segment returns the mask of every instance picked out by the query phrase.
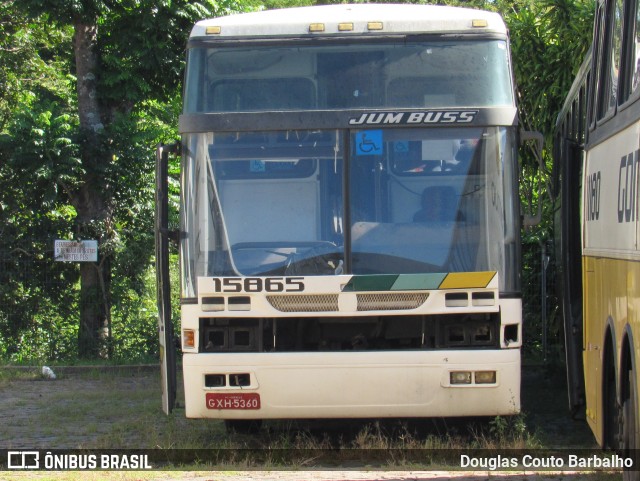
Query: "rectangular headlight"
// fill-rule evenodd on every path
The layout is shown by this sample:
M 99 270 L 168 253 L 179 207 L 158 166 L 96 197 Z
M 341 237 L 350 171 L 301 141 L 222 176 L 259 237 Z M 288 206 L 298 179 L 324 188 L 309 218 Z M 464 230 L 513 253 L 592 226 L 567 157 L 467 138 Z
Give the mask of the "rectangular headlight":
M 450 384 L 454 385 L 465 384 L 471 384 L 471 380 L 472 376 L 470 371 L 451 371 L 450 374 Z
M 474 374 L 476 384 L 496 384 L 496 371 L 476 371 Z

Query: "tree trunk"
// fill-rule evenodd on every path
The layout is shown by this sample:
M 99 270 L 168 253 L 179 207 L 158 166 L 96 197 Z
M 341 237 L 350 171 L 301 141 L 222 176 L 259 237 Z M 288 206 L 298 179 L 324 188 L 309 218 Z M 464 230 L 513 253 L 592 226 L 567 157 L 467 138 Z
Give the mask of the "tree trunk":
M 74 24 L 74 49 L 76 68 L 79 118 L 82 138 L 81 149 L 81 158 L 85 170 L 84 183 L 77 191 L 73 202 L 77 212 L 78 237 L 82 239 L 97 239 L 99 243 L 99 256 L 108 255 L 101 246 L 108 237 L 111 215 L 105 192 L 107 188 L 100 174 L 109 162 L 109 155 L 101 145 L 101 135 L 104 129 L 97 87 L 97 79 L 98 59 L 96 51 L 97 33 L 97 22 L 88 22 L 83 19 L 75 19 Z M 109 295 L 102 290 L 109 285 L 109 260 L 96 263 L 80 263 L 81 288 L 79 338 L 79 356 L 83 358 L 105 357 L 108 353 L 107 346 L 108 321 L 110 317 Z
M 97 358 L 105 356 L 106 348 L 106 322 L 105 311 L 101 296 L 100 279 L 101 272 L 97 264 L 91 263 L 80 263 L 80 270 L 81 288 L 80 297 L 80 322 L 78 340 L 78 353 L 80 358 Z
M 100 109 L 97 92 L 97 70 L 98 60 L 96 51 L 97 35 L 97 22 L 89 23 L 77 18 L 74 22 L 74 50 L 76 66 L 78 101 L 79 116 L 81 129 L 87 134 L 89 143 L 97 144 L 97 135 L 103 128 L 101 121 Z

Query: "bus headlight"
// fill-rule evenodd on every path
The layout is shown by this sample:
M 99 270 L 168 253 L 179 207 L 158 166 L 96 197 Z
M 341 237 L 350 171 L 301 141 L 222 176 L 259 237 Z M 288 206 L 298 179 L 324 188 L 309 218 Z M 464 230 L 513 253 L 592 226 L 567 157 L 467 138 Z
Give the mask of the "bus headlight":
M 450 374 L 450 384 L 471 384 L 472 375 L 470 371 L 451 371 Z
M 496 371 L 475 371 L 474 374 L 474 378 L 475 384 L 496 384 Z
M 450 371 L 449 376 L 450 385 L 491 384 L 496 384 L 497 375 L 495 371 Z

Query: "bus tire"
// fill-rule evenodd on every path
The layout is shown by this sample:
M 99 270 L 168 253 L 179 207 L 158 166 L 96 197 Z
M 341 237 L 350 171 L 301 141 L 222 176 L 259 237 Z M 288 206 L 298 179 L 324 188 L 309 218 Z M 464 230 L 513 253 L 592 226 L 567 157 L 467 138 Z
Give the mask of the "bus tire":
M 639 442 L 637 428 L 636 424 L 637 420 L 637 407 L 635 378 L 634 371 L 630 369 L 628 383 L 628 396 L 623 400 L 621 414 L 622 419 L 621 434 L 621 452 L 624 457 L 631 457 L 633 461 L 633 468 L 623 470 L 623 481 L 640 481 L 640 469 L 638 452 Z
M 605 391 L 603 396 L 604 432 L 604 448 L 608 449 L 617 450 L 620 445 L 620 435 L 622 432 L 622 427 L 621 410 L 618 404 L 617 399 L 616 383 L 615 376 L 614 361 L 611 355 L 612 349 L 608 348 L 605 357 L 605 364 L 603 370 L 605 374 L 603 385 Z

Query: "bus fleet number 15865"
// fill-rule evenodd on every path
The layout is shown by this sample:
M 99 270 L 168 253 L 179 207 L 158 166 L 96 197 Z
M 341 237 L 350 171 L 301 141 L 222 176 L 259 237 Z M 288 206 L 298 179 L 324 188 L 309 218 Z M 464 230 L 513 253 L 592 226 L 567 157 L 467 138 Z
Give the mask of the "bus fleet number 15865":
M 215 292 L 234 293 L 245 292 L 249 293 L 268 292 L 303 292 L 305 288 L 302 277 L 289 277 L 285 278 L 281 277 L 249 277 L 243 278 L 229 277 L 223 278 L 213 278 L 214 288 Z

